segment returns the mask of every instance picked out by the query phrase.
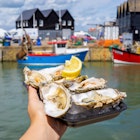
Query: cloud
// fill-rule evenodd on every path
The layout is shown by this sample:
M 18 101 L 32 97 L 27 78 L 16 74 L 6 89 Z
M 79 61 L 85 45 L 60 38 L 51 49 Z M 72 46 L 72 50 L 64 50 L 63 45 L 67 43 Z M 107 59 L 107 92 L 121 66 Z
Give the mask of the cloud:
M 0 7 L 11 8 L 22 7 L 24 4 L 25 0 L 9 0 L 8 2 L 5 0 L 0 0 Z
M 23 10 L 25 10 L 35 8 L 39 8 L 40 10 L 49 9 L 59 10 L 62 9 L 67 9 L 74 18 L 75 20 L 75 29 L 78 30 L 87 30 L 90 26 L 94 26 L 94 24 L 104 24 L 105 21 L 110 21 L 115 19 L 116 17 L 117 6 L 127 0 L 123 0 L 77 0 L 9 0 L 8 2 L 3 0 L 0 0 L 0 18 L 1 16 L 0 28 L 8 29 L 15 28 L 15 22 L 16 20 Z

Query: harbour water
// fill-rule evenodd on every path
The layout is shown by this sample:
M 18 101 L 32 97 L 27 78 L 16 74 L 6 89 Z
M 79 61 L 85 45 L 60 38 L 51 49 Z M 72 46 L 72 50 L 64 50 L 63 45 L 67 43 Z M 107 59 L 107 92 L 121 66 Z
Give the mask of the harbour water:
M 107 86 L 110 87 L 115 88 L 121 91 L 125 91 L 127 94 L 127 98 L 124 100 L 128 107 L 129 108 L 120 114 L 120 115 L 113 119 L 76 128 L 68 128 L 61 140 L 121 140 L 138 140 L 140 136 L 140 89 L 140 65 L 117 65 L 110 62 L 85 62 L 82 70 L 82 74 L 86 74 L 90 77 L 92 76 L 100 78 L 103 78 L 107 80 Z M 22 69 L 23 71 L 23 67 L 14 62 L 8 63 L 0 63 L 0 140 L 18 140 L 21 135 L 25 132 L 29 125 L 29 120 L 27 112 L 27 93 L 25 88 L 23 84 L 24 79 Z M 43 67 L 31 67 L 31 69 L 40 69 Z

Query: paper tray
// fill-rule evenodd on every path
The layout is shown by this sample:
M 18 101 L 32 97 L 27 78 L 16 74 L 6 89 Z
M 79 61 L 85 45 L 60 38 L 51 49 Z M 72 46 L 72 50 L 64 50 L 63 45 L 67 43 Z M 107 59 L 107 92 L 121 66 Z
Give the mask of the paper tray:
M 78 106 L 74 104 L 72 104 L 72 106 L 70 110 L 68 111 L 66 115 L 61 118 L 61 120 L 69 126 L 73 127 L 77 127 L 82 126 L 93 123 L 100 122 L 106 120 L 111 119 L 117 116 L 123 111 L 127 109 L 127 107 L 125 103 L 124 102 L 120 102 L 120 103 L 112 105 L 108 105 L 101 108 L 91 109 L 88 110 L 80 106 Z

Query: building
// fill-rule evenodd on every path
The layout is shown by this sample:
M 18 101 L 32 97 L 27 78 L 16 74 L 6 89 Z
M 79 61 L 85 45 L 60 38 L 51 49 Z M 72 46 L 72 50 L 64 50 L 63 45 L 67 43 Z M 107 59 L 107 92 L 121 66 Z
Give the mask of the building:
M 133 40 L 138 41 L 140 41 L 140 1 L 138 0 L 129 0 L 125 2 L 124 3 L 117 7 L 117 16 L 116 23 L 119 27 L 119 34 L 122 35 L 122 34 L 127 32 L 128 33 L 132 33 L 133 35 Z
M 32 9 L 23 11 L 21 15 L 20 14 L 16 21 L 16 29 L 23 28 L 38 28 L 39 36 L 43 38 L 48 37 L 51 39 L 56 39 L 57 37 L 68 38 L 73 34 L 74 30 L 74 20 L 72 16 L 71 15 L 68 10 L 66 10 L 54 11 L 53 9 L 43 10 L 42 11 L 37 8 Z

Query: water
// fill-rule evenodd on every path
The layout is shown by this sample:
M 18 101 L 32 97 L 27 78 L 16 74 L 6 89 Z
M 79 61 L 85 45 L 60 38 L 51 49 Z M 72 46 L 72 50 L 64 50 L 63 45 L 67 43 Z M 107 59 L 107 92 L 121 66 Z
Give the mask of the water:
M 86 74 L 90 77 L 93 76 L 106 79 L 108 81 L 107 85 L 110 87 L 119 89 L 121 91 L 126 91 L 128 96 L 125 100 L 126 104 L 128 105 L 128 109 L 120 114 L 120 115 L 113 119 L 77 128 L 68 128 L 63 137 L 62 136 L 62 140 L 103 140 L 138 140 L 140 135 L 139 133 L 140 129 L 140 119 L 139 121 L 140 115 L 140 66 L 136 65 L 115 65 L 109 62 L 86 62 L 83 67 L 82 74 Z M 18 140 L 21 135 L 25 132 L 29 125 L 29 120 L 27 112 L 27 95 L 25 87 L 23 85 L 24 78 L 22 72 L 23 68 L 15 63 L 0 63 L 0 140 Z M 43 67 L 31 67 L 31 69 L 39 69 Z

